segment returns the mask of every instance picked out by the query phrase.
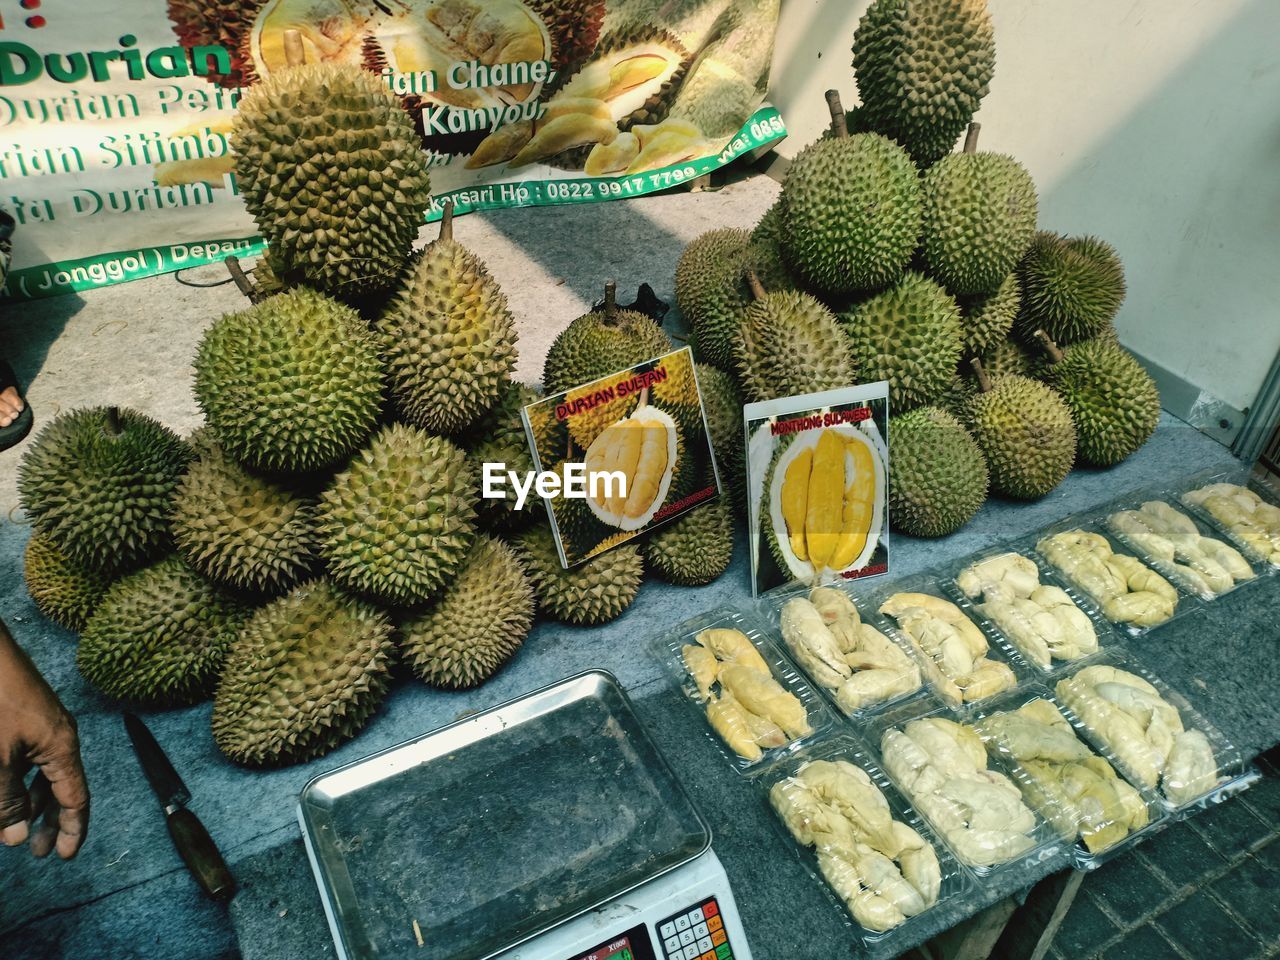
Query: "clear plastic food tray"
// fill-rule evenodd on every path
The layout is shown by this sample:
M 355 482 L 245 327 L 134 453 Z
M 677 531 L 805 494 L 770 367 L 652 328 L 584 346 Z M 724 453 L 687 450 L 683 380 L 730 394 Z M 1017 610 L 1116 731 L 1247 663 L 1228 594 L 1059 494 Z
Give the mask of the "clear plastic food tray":
M 901 951 L 898 945 L 904 940 L 916 941 L 920 939 L 916 932 L 932 913 L 969 895 L 973 882 L 967 871 L 961 867 L 950 850 L 911 807 L 867 753 L 866 746 L 854 737 L 843 735 L 805 750 L 774 765 L 758 780 L 778 831 L 789 843 L 812 877 L 824 888 L 850 928 L 857 931 L 868 954 L 877 957 L 893 957 Z M 803 766 L 813 761 L 848 761 L 863 770 L 888 803 L 892 818 L 911 827 L 931 846 L 937 858 L 941 880 L 937 899 L 932 905 L 888 930 L 876 931 L 863 926 L 853 916 L 850 908 L 822 874 L 814 845 L 801 843 L 790 831 L 770 801 L 770 792 L 776 784 L 795 778 Z
M 1100 537 L 1107 542 L 1113 553 L 1132 558 L 1154 573 L 1169 581 L 1135 555 L 1106 530 L 1098 519 L 1104 507 L 1087 515 L 1077 515 L 1043 529 L 1036 534 L 1014 544 L 1019 552 L 1033 551 L 1058 578 L 1078 605 L 1095 616 L 1113 624 L 1116 629 L 1134 637 L 1142 636 L 1199 608 L 1202 604 L 1199 598 L 1176 583 L 1169 582 L 1177 594 L 1176 604 L 1170 616 L 1157 623 L 1142 625 L 1108 616 L 1105 605 L 1086 588 L 1070 571 L 1062 569 L 1041 549 L 1040 543 L 1049 537 L 1073 531 L 1079 531 Z
M 1155 793 L 1130 780 L 1109 750 L 1092 744 L 1081 735 L 1079 721 L 1075 714 L 1059 702 L 1048 689 L 1037 684 L 1031 684 L 984 702 L 972 724 L 992 752 L 996 752 L 1017 764 L 1021 760 L 1006 737 L 987 726 L 986 721 L 1000 714 L 1011 713 L 1038 699 L 1050 705 L 1070 724 L 1077 741 L 1096 756 L 1106 761 L 1121 779 L 1135 790 L 1146 810 L 1147 823 L 1133 830 L 1126 823 L 1124 836 L 1102 849 L 1091 851 L 1080 835 L 1073 815 L 1047 797 L 1036 786 L 1024 791 L 1024 798 L 1058 833 L 1065 842 L 1074 843 L 1070 854 L 1077 869 L 1092 870 L 1165 827 L 1168 822 L 1166 810 Z M 1125 811 L 1113 802 L 1103 812 L 1104 821 L 1100 826 L 1107 827 L 1125 816 Z M 1031 769 L 1020 763 L 1028 777 Z M 1018 779 L 1019 787 L 1026 787 L 1026 781 Z
M 972 715 L 962 715 L 940 706 L 929 709 L 918 709 L 928 704 L 919 704 L 897 710 L 876 719 L 869 725 L 868 734 L 873 748 L 871 757 L 926 821 L 937 836 L 949 847 L 960 863 L 980 879 L 1025 871 L 1045 863 L 1061 861 L 1065 866 L 1069 860 L 1068 846 L 1039 812 L 1029 806 L 1035 825 L 1027 834 L 1032 846 L 1003 861 L 989 864 L 977 863 L 965 854 L 958 841 L 921 807 L 921 799 L 893 775 L 890 764 L 885 764 L 882 740 L 887 731 L 896 728 L 899 732 L 911 721 L 935 717 L 963 724 L 972 723 Z M 1023 790 L 1028 776 L 1019 763 L 1004 755 L 987 753 L 986 769 L 1002 774 Z
M 1118 638 L 1111 623 L 1102 616 L 1096 605 L 1081 602 L 1078 593 L 1070 583 L 1065 581 L 1033 550 L 1019 550 L 1010 545 L 999 545 L 971 555 L 945 568 L 940 575 L 942 585 L 949 595 L 959 603 L 993 641 L 1017 653 L 1030 669 L 1040 676 L 1055 676 L 1075 665 L 1091 661 Z M 972 565 L 1008 554 L 1013 554 L 1023 557 L 1036 565 L 1039 581 L 1042 585 L 1056 587 L 1064 591 L 1075 605 L 1091 622 L 1097 642 L 1097 650 L 1073 659 L 1052 659 L 1046 667 L 1032 657 L 1015 638 L 982 609 L 982 599 L 969 597 L 960 585 L 960 575 Z
M 1268 504 L 1280 508 L 1280 490 L 1251 476 L 1248 471 L 1243 469 L 1224 471 L 1220 470 L 1208 471 L 1195 475 L 1167 491 L 1170 501 L 1174 498 L 1191 512 L 1210 526 L 1224 535 L 1252 560 L 1263 565 L 1273 573 L 1280 571 L 1280 546 L 1269 552 L 1260 548 L 1259 544 L 1242 535 L 1241 530 L 1218 516 L 1210 509 L 1189 500 L 1187 496 L 1206 486 L 1219 483 L 1228 483 L 1244 487 Z
M 836 695 L 836 688 L 825 686 L 805 665 L 804 659 L 787 642 L 781 630 L 781 611 L 786 602 L 799 597 L 807 598 L 812 590 L 808 585 L 792 584 L 768 592 L 758 600 L 756 606 L 760 613 L 769 623 L 774 635 L 799 669 L 816 689 L 821 690 L 836 710 L 852 720 L 859 721 L 892 707 L 927 695 L 929 687 L 922 680 L 914 689 L 866 704 L 856 709 L 846 709 Z M 909 658 L 912 664 L 916 664 L 916 658 L 909 646 L 904 645 L 900 637 L 886 625 L 884 618 L 864 603 L 860 604 L 855 601 L 847 583 L 833 583 L 822 586 L 842 592 L 857 608 L 861 622 L 880 632 L 892 644 Z
M 673 631 L 657 638 L 655 653 L 666 670 L 677 682 L 691 708 L 697 711 L 707 723 L 706 733 L 729 764 L 742 775 L 753 776 L 769 764 L 829 735 L 837 723 L 836 716 L 824 698 L 808 683 L 770 635 L 771 627 L 757 615 L 725 607 L 687 620 Z M 687 644 L 697 645 L 696 635 L 705 630 L 715 628 L 733 629 L 745 635 L 767 664 L 774 680 L 800 701 L 806 711 L 810 732 L 777 747 L 762 748 L 762 755 L 757 759 L 748 759 L 736 753 L 712 727 L 706 716 L 707 703 L 685 665 L 681 649 Z
M 1206 602 L 1211 602 L 1261 578 L 1268 570 L 1231 542 L 1215 529 L 1210 527 L 1197 517 L 1193 517 L 1177 498 L 1148 491 L 1126 496 L 1108 505 L 1102 521 L 1108 532 L 1119 542 L 1176 586 Z M 1128 511 L 1143 512 L 1143 505 L 1151 502 L 1164 503 L 1179 518 L 1195 528 L 1195 535 L 1209 540 L 1238 555 L 1249 571 L 1246 577 L 1242 568 L 1233 576 L 1232 571 L 1223 566 L 1227 576 L 1221 584 L 1197 583 L 1195 567 L 1188 572 L 1183 545 L 1191 532 L 1181 533 L 1175 531 L 1167 538 L 1176 550 L 1175 562 L 1171 563 L 1164 557 L 1157 555 L 1119 526 L 1116 515 Z M 1153 516 L 1151 521 L 1160 525 L 1160 518 Z
M 939 578 L 929 572 L 897 580 L 870 591 L 858 591 L 855 585 L 855 595 L 859 608 L 874 611 L 881 621 L 884 630 L 922 663 L 926 680 L 934 694 L 941 702 L 958 711 L 968 711 L 978 700 L 958 702 L 937 681 L 937 673 L 943 668 L 890 616 L 879 613 L 881 607 L 891 596 L 901 593 L 923 593 L 955 606 L 981 632 L 976 613 L 966 599 L 952 595 L 944 589 Z M 986 658 L 1004 664 L 1013 672 L 1015 685 L 1024 682 L 1030 675 L 1029 665 L 1019 652 L 1010 645 L 999 641 L 991 643 L 991 635 L 982 630 L 988 646 Z
M 1130 782 L 1152 794 L 1165 810 L 1183 815 L 1212 805 L 1247 786 L 1251 782 L 1245 761 L 1239 750 L 1179 693 L 1170 688 L 1132 656 L 1113 647 L 1097 662 L 1072 671 L 1057 682 L 1054 690 L 1055 698 L 1074 725 Z M 1120 749 L 1114 733 L 1096 729 L 1063 688 L 1063 684 L 1084 670 L 1099 666 L 1116 668 L 1141 678 L 1157 690 L 1161 698 L 1177 710 L 1184 729 L 1198 731 L 1206 738 L 1216 760 L 1218 773 L 1214 786 L 1180 803 L 1170 799 L 1164 793 L 1163 782 L 1152 786 L 1124 758 L 1125 751 Z

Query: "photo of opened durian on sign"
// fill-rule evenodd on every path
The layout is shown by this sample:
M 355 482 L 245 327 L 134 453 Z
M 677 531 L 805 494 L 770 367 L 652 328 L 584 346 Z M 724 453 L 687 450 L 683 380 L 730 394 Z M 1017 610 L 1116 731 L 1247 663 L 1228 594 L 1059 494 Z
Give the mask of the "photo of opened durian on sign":
M 692 352 L 685 347 L 547 397 L 525 407 L 523 413 L 536 467 L 532 477 L 490 475 L 495 492 L 509 484 L 517 493 L 535 491 L 546 502 L 564 567 L 576 566 L 720 496 L 719 476 L 708 435 Z

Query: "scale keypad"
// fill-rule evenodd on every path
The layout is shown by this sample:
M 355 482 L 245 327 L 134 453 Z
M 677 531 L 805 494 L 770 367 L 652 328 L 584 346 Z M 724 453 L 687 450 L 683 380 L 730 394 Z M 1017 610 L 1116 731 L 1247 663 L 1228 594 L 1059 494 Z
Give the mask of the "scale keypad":
M 730 946 L 717 900 L 713 896 L 663 921 L 657 927 L 663 951 L 663 960 L 732 960 L 734 955 Z

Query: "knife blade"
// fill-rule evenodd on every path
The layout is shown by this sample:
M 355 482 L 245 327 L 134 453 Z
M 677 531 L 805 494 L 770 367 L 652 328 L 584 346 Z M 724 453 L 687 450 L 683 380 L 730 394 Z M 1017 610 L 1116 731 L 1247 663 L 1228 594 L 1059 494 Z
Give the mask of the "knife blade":
M 217 901 L 229 899 L 235 893 L 235 881 L 214 842 L 201 821 L 187 806 L 191 800 L 190 792 L 159 744 L 141 719 L 126 711 L 123 717 L 125 727 L 145 777 L 162 806 L 171 838 L 178 853 L 206 895 Z

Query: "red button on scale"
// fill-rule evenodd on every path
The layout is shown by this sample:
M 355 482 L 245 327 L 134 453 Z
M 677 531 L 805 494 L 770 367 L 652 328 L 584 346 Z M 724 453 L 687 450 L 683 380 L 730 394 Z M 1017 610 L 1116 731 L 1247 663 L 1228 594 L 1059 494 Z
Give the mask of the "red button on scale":
M 715 900 L 710 900 L 702 906 L 704 917 L 710 917 L 718 914 L 718 906 Z

